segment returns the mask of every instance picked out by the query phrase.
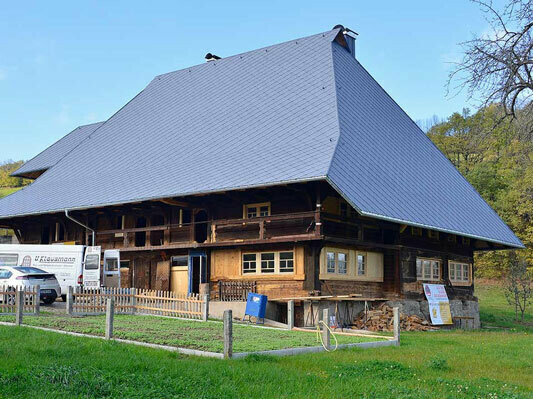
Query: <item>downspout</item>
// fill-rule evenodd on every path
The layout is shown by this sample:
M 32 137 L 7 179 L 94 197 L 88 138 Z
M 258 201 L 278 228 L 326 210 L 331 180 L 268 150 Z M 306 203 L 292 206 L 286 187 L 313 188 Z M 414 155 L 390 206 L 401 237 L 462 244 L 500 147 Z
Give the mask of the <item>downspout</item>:
M 87 230 L 91 231 L 92 235 L 92 246 L 95 246 L 95 231 L 88 226 L 75 219 L 69 215 L 68 210 L 69 209 L 66 209 L 64 210 L 65 214 L 66 218 L 67 218 L 79 225 L 83 227 Z

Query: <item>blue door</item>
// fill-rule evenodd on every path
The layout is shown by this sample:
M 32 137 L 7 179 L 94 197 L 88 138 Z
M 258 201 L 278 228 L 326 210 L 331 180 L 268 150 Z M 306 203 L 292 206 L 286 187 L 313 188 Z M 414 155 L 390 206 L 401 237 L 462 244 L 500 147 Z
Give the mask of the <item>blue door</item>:
M 208 281 L 207 276 L 207 256 L 205 251 L 193 250 L 189 251 L 188 270 L 189 279 L 188 292 L 190 294 L 195 294 L 199 293 L 199 287 L 201 283 L 205 283 Z

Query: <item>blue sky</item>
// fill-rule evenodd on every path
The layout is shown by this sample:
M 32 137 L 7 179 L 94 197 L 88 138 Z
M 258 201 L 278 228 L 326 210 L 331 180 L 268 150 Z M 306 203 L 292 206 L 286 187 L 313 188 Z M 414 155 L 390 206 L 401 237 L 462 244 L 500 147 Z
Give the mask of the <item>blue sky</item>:
M 0 8 L 0 161 L 10 159 L 28 159 L 79 125 L 105 120 L 147 85 L 155 75 L 202 63 L 207 52 L 226 56 L 328 30 L 337 24 L 342 24 L 358 32 L 357 58 L 414 120 L 430 118 L 434 114 L 444 117 L 468 105 L 463 94 L 447 99 L 444 85 L 451 62 L 460 57 L 458 43 L 487 30 L 487 24 L 477 6 L 465 0 L 429 1 L 352 1 L 342 2 L 312 1 L 217 1 L 207 2 L 199 1 L 112 1 L 90 2 L 72 1 L 4 2 Z

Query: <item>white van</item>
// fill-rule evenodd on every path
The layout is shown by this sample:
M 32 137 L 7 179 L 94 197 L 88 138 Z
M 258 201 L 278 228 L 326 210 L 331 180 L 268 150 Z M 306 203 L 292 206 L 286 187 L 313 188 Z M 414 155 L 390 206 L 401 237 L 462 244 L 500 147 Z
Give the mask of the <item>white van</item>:
M 83 286 L 89 288 L 96 288 L 102 286 L 120 287 L 120 269 L 116 266 L 120 264 L 120 255 L 118 250 L 104 251 L 104 271 L 101 270 L 101 247 L 97 246 L 70 245 L 54 244 L 50 245 L 4 244 L 0 246 L 0 266 L 18 266 L 35 267 L 55 275 L 60 285 L 63 299 L 65 298 L 69 286 Z

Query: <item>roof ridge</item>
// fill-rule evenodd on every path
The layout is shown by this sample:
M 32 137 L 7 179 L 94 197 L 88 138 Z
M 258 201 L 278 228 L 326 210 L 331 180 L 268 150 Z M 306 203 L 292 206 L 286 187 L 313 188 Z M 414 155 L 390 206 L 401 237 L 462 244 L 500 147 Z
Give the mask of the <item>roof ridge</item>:
M 247 54 L 255 53 L 264 50 L 266 50 L 292 42 L 296 42 L 302 40 L 308 40 L 322 35 L 324 37 L 331 34 L 335 31 L 338 32 L 332 37 L 335 37 L 341 29 L 339 28 L 335 28 L 330 30 L 311 35 L 306 36 L 277 43 L 272 45 L 261 47 L 256 49 L 250 50 L 244 52 L 231 55 L 226 57 L 222 57 L 217 60 L 211 61 L 211 63 L 220 63 L 237 57 L 241 57 Z M 154 76 L 154 79 L 188 70 L 195 69 L 207 65 L 207 62 L 203 62 L 195 65 L 168 72 Z

